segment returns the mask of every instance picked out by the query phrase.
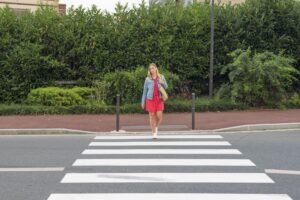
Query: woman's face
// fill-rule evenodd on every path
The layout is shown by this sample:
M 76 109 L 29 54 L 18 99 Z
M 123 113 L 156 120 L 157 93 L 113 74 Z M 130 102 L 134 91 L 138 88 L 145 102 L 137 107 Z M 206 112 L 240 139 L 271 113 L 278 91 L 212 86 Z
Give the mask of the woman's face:
M 152 75 L 155 75 L 157 71 L 157 68 L 155 66 L 151 65 L 149 68 Z

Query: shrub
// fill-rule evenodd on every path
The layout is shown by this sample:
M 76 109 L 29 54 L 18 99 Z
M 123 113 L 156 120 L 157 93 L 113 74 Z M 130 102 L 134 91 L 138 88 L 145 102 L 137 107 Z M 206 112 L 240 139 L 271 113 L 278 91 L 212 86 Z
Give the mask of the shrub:
M 297 93 L 295 93 L 293 94 L 287 98 L 286 98 L 280 103 L 280 107 L 285 108 L 300 108 L 300 95 Z
M 94 89 L 94 97 L 96 102 L 100 103 L 105 104 L 105 100 L 108 95 L 109 83 L 105 81 L 95 80 L 94 82 L 93 80 L 92 86 Z
M 147 74 L 147 69 L 144 67 L 139 67 L 132 71 L 118 71 L 113 73 L 109 73 L 104 76 L 100 83 L 99 82 L 94 84 L 100 86 L 96 88 L 96 93 L 100 95 L 102 99 L 108 104 L 115 104 L 116 95 L 120 93 L 122 104 L 127 104 L 136 103 L 140 102 L 143 88 L 144 81 Z M 171 96 L 174 89 L 179 81 L 179 77 L 176 75 L 164 70 L 160 70 L 160 73 L 164 75 L 168 84 L 169 88 L 168 87 L 167 91 Z
M 73 92 L 77 94 L 82 97 L 82 98 L 87 100 L 88 99 L 92 99 L 93 96 L 95 92 L 95 89 L 94 88 L 82 87 L 74 87 L 70 89 L 71 91 L 72 92 Z
M 65 89 L 57 87 L 49 87 L 45 88 L 39 88 L 31 90 L 28 96 L 27 101 L 29 104 L 34 105 L 56 106 L 67 106 L 78 105 L 82 105 L 87 103 L 86 101 L 81 95 L 85 96 L 90 90 L 84 89 L 86 88 Z
M 242 102 L 251 106 L 274 105 L 279 103 L 290 91 L 293 83 L 297 80 L 295 76 L 300 73 L 292 66 L 294 59 L 284 56 L 282 52 L 278 55 L 268 51 L 261 53 L 253 52 L 249 49 L 245 51 L 238 49 L 230 54 L 234 61 L 222 69 L 222 74 L 228 73 L 230 83 L 222 87 L 219 91 L 224 91 L 225 96 L 228 91 L 230 91 L 230 96 L 233 102 Z

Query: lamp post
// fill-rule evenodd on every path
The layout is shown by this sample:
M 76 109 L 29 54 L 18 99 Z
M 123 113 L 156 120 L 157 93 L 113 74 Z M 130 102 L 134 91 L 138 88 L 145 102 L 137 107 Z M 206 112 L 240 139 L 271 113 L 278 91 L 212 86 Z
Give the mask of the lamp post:
M 209 76 L 209 98 L 212 98 L 213 92 L 213 77 L 214 59 L 214 0 L 211 0 L 211 29 L 210 46 L 210 59 Z

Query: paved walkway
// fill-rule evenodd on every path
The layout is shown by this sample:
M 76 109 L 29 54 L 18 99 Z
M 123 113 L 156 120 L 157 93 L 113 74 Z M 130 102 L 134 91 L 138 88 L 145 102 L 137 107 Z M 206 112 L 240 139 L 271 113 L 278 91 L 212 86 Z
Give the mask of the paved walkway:
M 41 115 L 39 116 L 0 116 L 0 129 L 40 128 L 65 128 L 92 131 L 110 131 L 115 130 L 115 115 Z M 247 124 L 272 123 L 285 123 L 300 122 L 300 109 L 294 109 L 290 110 L 253 110 L 241 111 L 219 112 L 212 112 L 196 113 L 196 129 L 207 130 Z M 186 130 L 191 129 L 191 113 L 173 113 L 171 114 L 165 114 L 163 122 L 164 130 Z M 121 129 L 133 130 L 135 131 L 145 129 L 149 130 L 148 125 L 148 117 L 146 113 L 144 114 L 125 114 L 120 116 Z

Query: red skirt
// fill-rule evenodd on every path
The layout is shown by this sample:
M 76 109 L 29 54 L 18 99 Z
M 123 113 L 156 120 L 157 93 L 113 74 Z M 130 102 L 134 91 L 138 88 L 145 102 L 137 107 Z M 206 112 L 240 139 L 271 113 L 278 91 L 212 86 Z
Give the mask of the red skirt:
M 152 99 L 146 99 L 146 109 L 148 112 L 152 112 L 163 111 L 164 109 L 164 101 L 162 99 L 158 98 L 153 98 L 155 99 L 150 100 Z

